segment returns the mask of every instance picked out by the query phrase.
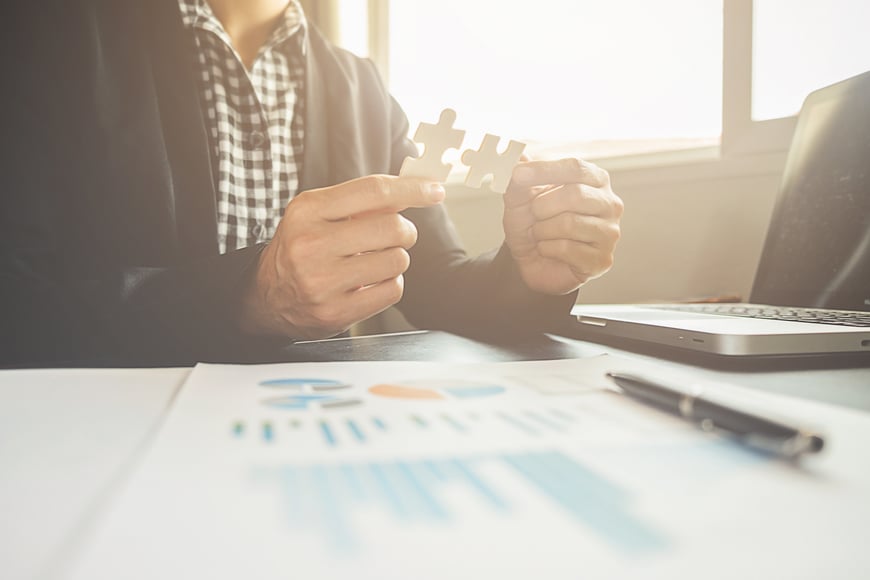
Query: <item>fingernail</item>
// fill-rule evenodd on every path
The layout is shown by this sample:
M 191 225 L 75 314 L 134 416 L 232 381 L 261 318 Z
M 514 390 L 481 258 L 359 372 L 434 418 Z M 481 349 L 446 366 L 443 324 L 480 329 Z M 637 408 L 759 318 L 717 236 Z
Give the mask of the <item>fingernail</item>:
M 439 183 L 430 183 L 427 187 L 425 192 L 429 198 L 435 201 L 439 201 L 443 199 L 446 195 L 446 191 L 443 185 Z
M 534 177 L 534 172 L 531 168 L 525 167 L 519 167 L 515 169 L 513 175 L 513 179 L 518 182 L 524 182 L 531 181 Z

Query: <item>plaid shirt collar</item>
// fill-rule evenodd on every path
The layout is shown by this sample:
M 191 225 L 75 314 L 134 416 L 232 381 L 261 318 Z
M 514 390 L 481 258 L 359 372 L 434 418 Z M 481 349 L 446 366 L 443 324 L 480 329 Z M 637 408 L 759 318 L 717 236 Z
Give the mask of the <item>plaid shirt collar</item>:
M 279 46 L 293 38 L 298 36 L 298 43 L 304 55 L 306 45 L 304 41 L 307 35 L 307 21 L 301 6 L 297 0 L 289 0 L 288 6 L 273 31 L 271 36 L 261 49 L 260 54 Z M 230 37 L 206 0 L 179 0 L 183 24 L 187 28 L 191 29 L 196 28 L 211 32 L 220 38 L 223 43 L 230 47 L 234 46 Z

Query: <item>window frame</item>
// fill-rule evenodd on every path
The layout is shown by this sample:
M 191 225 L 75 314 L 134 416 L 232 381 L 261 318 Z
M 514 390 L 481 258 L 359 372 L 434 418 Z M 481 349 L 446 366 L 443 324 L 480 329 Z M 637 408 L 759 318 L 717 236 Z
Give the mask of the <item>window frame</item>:
M 796 125 L 797 115 L 760 121 L 752 120 L 753 68 L 753 0 L 724 0 L 723 31 L 723 108 L 721 147 L 723 155 L 742 155 L 786 150 Z
M 796 115 L 781 118 L 758 121 L 752 119 L 753 37 L 753 0 L 723 0 L 722 130 L 719 146 L 717 146 L 600 158 L 594 160 L 609 169 L 629 169 L 713 161 L 717 159 L 778 154 L 787 151 L 796 123 Z M 369 56 L 380 70 L 385 82 L 389 86 L 389 47 L 390 0 L 368 0 L 368 38 Z

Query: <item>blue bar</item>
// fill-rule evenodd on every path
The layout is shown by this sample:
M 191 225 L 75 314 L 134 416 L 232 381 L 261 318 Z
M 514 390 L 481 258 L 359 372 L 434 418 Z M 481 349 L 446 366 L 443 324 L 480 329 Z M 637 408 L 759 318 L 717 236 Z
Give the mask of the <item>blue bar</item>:
M 270 422 L 264 422 L 262 425 L 262 431 L 263 439 L 267 442 L 272 442 L 274 438 L 274 433 L 272 425 Z
M 340 468 L 341 472 L 351 491 L 351 495 L 357 500 L 364 500 L 367 496 L 366 492 L 361 480 L 360 476 L 357 472 L 356 466 L 349 464 L 343 464 Z
M 382 465 L 372 463 L 369 467 L 370 472 L 380 487 L 381 496 L 386 500 L 385 502 L 391 509 L 396 516 L 403 520 L 408 520 L 410 515 L 405 505 L 387 476 Z
M 447 476 L 440 468 L 435 461 L 430 460 L 426 460 L 422 463 L 434 477 L 439 481 L 443 482 L 448 480 Z
M 411 415 L 411 417 L 412 421 L 420 427 L 424 428 L 428 428 L 428 423 L 421 417 L 417 415 Z
M 439 484 L 446 480 L 437 472 L 437 468 L 433 469 L 427 464 L 431 462 L 422 461 L 414 461 L 407 464 L 408 468 L 413 471 L 413 475 L 416 479 L 428 492 L 434 496 Z
M 465 461 L 458 459 L 454 459 L 448 463 L 455 470 L 494 507 L 502 511 L 508 511 L 509 505 L 474 473 L 467 465 Z
M 519 429 L 525 433 L 529 435 L 536 436 L 539 434 L 538 431 L 525 423 L 506 413 L 502 412 L 497 415 L 508 423 Z
M 236 437 L 240 437 L 244 435 L 244 423 L 240 421 L 237 422 L 233 424 L 233 433 Z
M 384 422 L 384 421 L 377 417 L 373 417 L 372 420 L 373 424 L 380 430 L 382 431 L 386 431 L 387 430 L 387 426 Z
M 366 439 L 365 435 L 357 424 L 353 419 L 347 419 L 347 424 L 349 429 L 354 436 L 359 442 L 364 443 Z
M 320 423 L 321 430 L 325 439 L 327 444 L 332 447 L 336 446 L 337 442 L 332 430 L 327 422 L 322 420 Z
M 280 480 L 284 493 L 282 496 L 286 502 L 288 517 L 290 522 L 298 523 L 304 526 L 304 515 L 301 506 L 301 502 L 302 496 L 300 484 L 300 469 L 293 467 L 285 467 L 280 472 Z
M 311 476 L 311 495 L 315 495 L 318 514 L 317 523 L 324 528 L 328 539 L 336 548 L 346 550 L 354 547 L 355 543 L 344 515 L 344 510 L 347 506 L 342 505 L 341 497 L 330 478 L 331 468 L 320 466 L 314 466 L 309 469 Z
M 448 424 L 458 431 L 461 432 L 466 432 L 466 427 L 457 421 L 457 420 L 445 413 L 441 415 L 442 419 Z
M 546 474 L 552 479 L 557 479 L 567 486 L 584 487 L 586 495 L 591 495 L 605 502 L 617 503 L 628 500 L 630 496 L 626 490 L 614 483 L 607 480 L 570 458 L 559 452 L 552 451 L 544 453 L 535 454 L 541 471 Z
M 422 512 L 427 515 L 431 519 L 443 520 L 447 518 L 447 514 L 441 506 L 430 493 L 428 489 L 421 483 L 407 463 L 399 461 L 394 467 L 397 471 L 395 478 L 404 489 L 408 492 L 406 495 L 416 503 L 420 507 Z
M 531 453 L 520 455 L 505 455 L 503 460 L 579 521 L 586 525 L 620 550 L 631 553 L 652 551 L 664 547 L 667 543 L 663 536 L 649 528 L 626 512 L 624 493 L 606 480 L 587 470 L 572 460 L 559 453 Z M 570 475 L 565 480 L 555 474 Z

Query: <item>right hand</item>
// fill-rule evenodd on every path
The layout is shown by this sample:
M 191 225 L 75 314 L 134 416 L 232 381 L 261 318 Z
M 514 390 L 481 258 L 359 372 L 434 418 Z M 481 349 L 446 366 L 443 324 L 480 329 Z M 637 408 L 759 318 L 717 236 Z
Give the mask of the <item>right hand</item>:
M 240 324 L 244 331 L 256 334 L 274 334 L 297 338 L 316 339 L 333 336 L 397 303 L 402 297 L 404 286 L 403 274 L 410 265 L 409 249 L 416 243 L 417 231 L 414 224 L 398 213 L 409 207 L 424 207 L 440 203 L 446 197 L 443 185 L 426 180 L 377 175 L 359 178 L 335 186 L 301 192 L 290 202 L 272 240 L 261 254 L 255 277 L 244 298 Z

